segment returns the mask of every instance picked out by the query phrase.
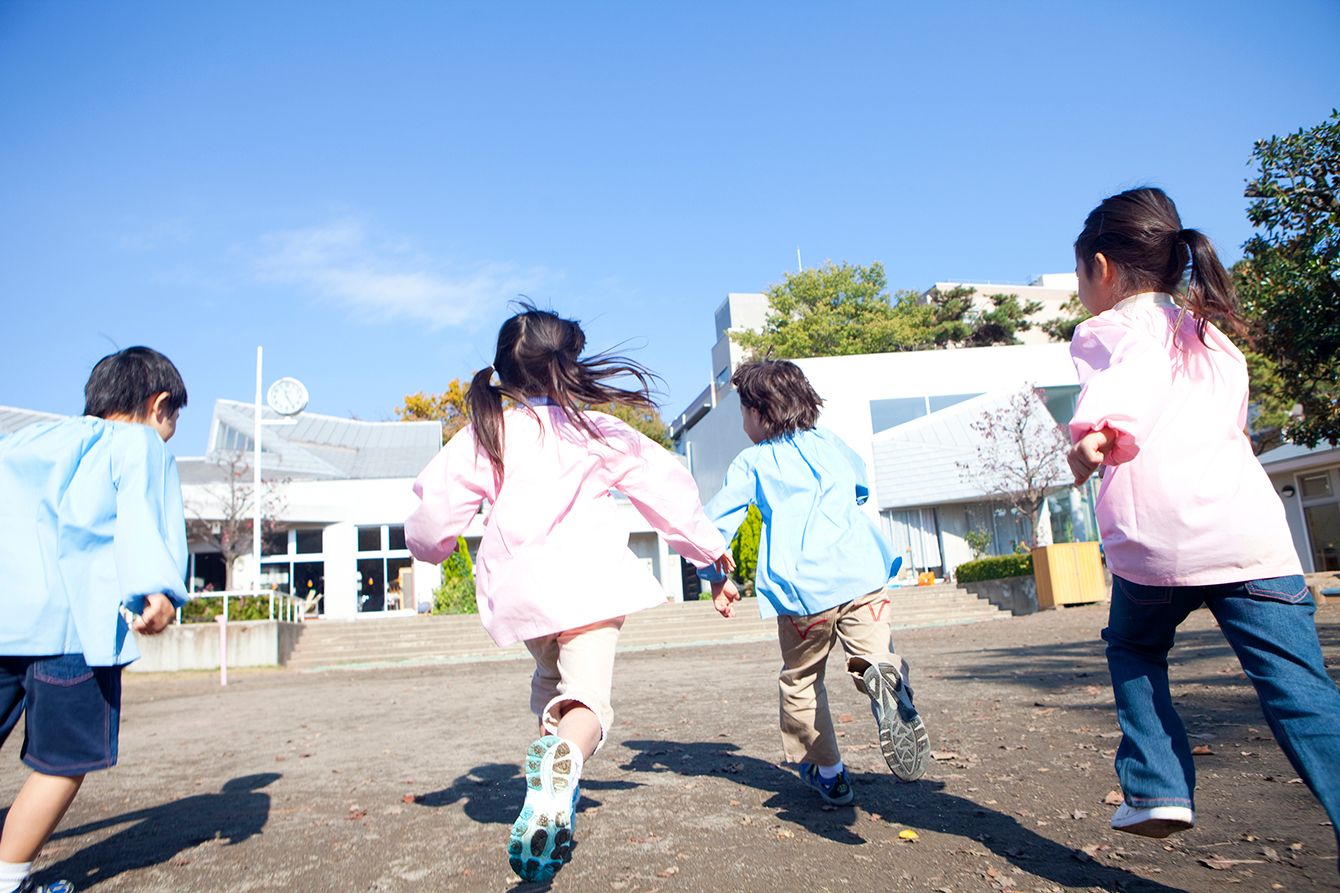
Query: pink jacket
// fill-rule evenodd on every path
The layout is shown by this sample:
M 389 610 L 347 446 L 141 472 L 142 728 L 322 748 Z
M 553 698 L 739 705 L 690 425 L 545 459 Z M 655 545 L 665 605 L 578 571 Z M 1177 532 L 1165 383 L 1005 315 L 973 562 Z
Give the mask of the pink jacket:
M 1207 325 L 1205 345 L 1198 340 L 1194 316 L 1175 305 L 1168 295 L 1150 293 L 1132 296 L 1076 328 L 1070 349 L 1083 387 L 1069 432 L 1075 440 L 1094 430 L 1110 427 L 1118 438 L 1107 456 L 1097 499 L 1097 517 L 1106 558 L 1113 573 L 1138 584 L 1180 586 L 1219 584 L 1302 573 L 1282 506 L 1244 431 L 1247 418 L 1248 378 L 1244 357 L 1221 331 Z
M 504 412 L 504 478 L 496 480 L 486 453 L 478 449 L 471 426 L 457 433 L 420 474 L 413 488 L 422 501 L 405 525 L 406 540 L 414 557 L 440 564 L 454 551 L 458 539 L 486 499 L 490 506 L 475 566 L 477 602 L 484 627 L 498 646 L 567 630 L 663 604 L 667 594 L 628 546 L 629 531 L 609 490 L 617 488 L 681 555 L 700 567 L 712 563 L 728 550 L 723 538 L 703 513 L 694 479 L 674 456 L 615 417 L 594 411 L 585 416 L 604 439 L 594 439 L 572 423 L 558 406 L 537 402 L 538 421 L 522 408 Z

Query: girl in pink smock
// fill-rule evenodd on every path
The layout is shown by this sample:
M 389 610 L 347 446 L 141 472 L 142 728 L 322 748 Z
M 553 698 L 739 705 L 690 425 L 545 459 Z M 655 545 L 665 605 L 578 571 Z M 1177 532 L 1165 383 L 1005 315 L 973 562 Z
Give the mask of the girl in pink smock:
M 1113 581 L 1109 626 L 1103 631 L 1122 739 L 1114 760 L 1125 799 L 1111 820 L 1116 829 L 1158 838 L 1193 827 L 1195 770 L 1187 735 L 1170 697 L 1167 660 L 1177 626 L 1202 604 L 1210 609 L 1256 690 L 1266 719 L 1292 765 L 1340 827 L 1340 694 L 1325 670 L 1314 622 L 1314 603 L 1303 579 L 1282 506 L 1247 437 L 1248 375 L 1243 355 L 1220 329 L 1241 330 L 1231 280 L 1204 234 L 1183 227 L 1173 202 L 1160 190 L 1145 187 L 1108 198 L 1090 213 L 1075 244 L 1080 301 L 1095 316 L 1076 327 L 1071 350 L 1083 386 L 1070 428 L 1074 445 L 1068 457 L 1077 485 L 1101 468 L 1096 514 Z
M 413 489 L 423 502 L 406 523 L 406 541 L 415 557 L 440 564 L 456 549 L 457 539 L 485 503 L 489 514 L 475 564 L 478 607 L 485 628 L 499 647 L 523 641 L 535 659 L 530 706 L 539 718 L 541 736 L 528 747 L 525 760 L 527 795 L 508 842 L 510 865 L 523 880 L 546 881 L 569 859 L 581 766 L 604 743 L 613 715 L 610 696 L 615 647 L 625 615 L 665 603 L 665 591 L 628 547 L 629 530 L 610 491 L 617 490 L 691 563 L 728 571 L 733 567 L 726 542 L 702 510 L 695 481 L 676 457 L 614 416 L 583 408 L 614 403 L 652 409 L 646 369 L 623 358 L 603 355 L 582 359 L 585 337 L 577 322 L 529 307 L 503 323 L 493 364 L 474 375 L 467 400 L 471 424 L 454 436 L 418 477 Z M 642 387 L 625 391 L 606 382 L 619 377 L 633 377 Z

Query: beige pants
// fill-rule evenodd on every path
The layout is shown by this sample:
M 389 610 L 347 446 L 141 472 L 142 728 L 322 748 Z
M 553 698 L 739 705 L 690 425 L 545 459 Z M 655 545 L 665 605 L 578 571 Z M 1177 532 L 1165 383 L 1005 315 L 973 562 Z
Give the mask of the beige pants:
M 546 733 L 555 734 L 565 704 L 575 702 L 587 707 L 598 717 L 602 733 L 596 750 L 602 747 L 613 718 L 611 699 L 612 675 L 616 647 L 624 618 L 619 617 L 578 628 L 532 639 L 524 642 L 537 663 L 532 680 L 531 707 Z
M 906 675 L 906 664 L 892 651 L 891 608 L 887 591 L 883 589 L 813 616 L 778 616 L 778 631 L 783 661 L 779 682 L 781 735 L 786 760 L 824 765 L 837 764 L 840 756 L 824 683 L 827 660 L 836 642 L 840 642 L 848 656 L 847 669 L 861 692 L 867 694 L 861 675 L 871 663 L 890 662 Z

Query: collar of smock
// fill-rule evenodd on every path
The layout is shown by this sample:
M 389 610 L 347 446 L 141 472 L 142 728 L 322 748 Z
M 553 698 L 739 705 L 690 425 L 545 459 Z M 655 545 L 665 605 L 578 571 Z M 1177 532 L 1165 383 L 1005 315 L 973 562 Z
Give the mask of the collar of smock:
M 529 396 L 525 398 L 525 402 L 531 406 L 551 406 L 557 404 L 549 396 Z
M 1129 296 L 1115 304 L 1112 309 L 1119 311 L 1147 305 L 1151 306 L 1172 307 L 1176 309 L 1177 305 L 1171 295 L 1165 293 L 1147 292 Z

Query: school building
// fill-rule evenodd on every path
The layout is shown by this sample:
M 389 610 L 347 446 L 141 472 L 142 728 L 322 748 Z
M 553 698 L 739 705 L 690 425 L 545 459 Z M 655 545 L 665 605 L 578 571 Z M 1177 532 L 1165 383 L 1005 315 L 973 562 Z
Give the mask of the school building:
M 365 421 L 305 412 L 287 419 L 263 408 L 262 445 L 262 585 L 312 600 L 318 616 L 333 619 L 364 619 L 411 614 L 431 609 L 434 589 L 441 583 L 439 567 L 414 560 L 406 547 L 403 522 L 418 504 L 411 488 L 414 479 L 443 444 L 439 422 Z M 188 589 L 224 591 L 228 575 L 219 539 L 240 528 L 244 554 L 234 562 L 233 588 L 250 587 L 250 530 L 254 404 L 222 399 L 215 402 L 204 456 L 179 458 L 189 542 Z M 629 547 L 661 581 L 669 600 L 682 600 L 684 576 L 679 558 L 626 499 L 614 496 L 629 526 Z M 0 406 L 0 436 L 39 421 L 59 420 L 59 415 Z M 475 517 L 464 536 L 473 555 L 484 532 L 483 514 Z
M 1305 573 L 1340 572 L 1340 444 L 1323 443 L 1313 448 L 1287 444 L 1262 454 L 1260 459 L 1284 504 L 1295 546 L 1300 556 Z

